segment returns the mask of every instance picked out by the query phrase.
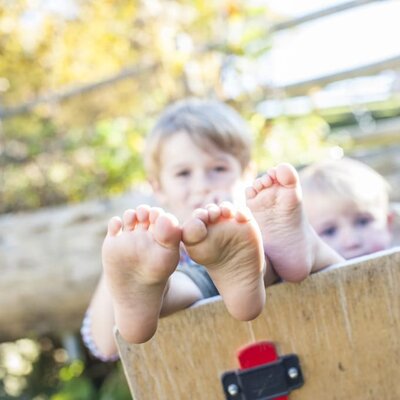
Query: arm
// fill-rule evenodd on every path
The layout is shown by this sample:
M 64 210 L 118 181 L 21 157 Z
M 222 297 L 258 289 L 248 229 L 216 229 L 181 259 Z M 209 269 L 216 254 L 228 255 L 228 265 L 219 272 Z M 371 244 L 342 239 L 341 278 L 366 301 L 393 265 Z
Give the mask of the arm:
M 113 335 L 114 319 L 114 315 L 111 296 L 107 288 L 104 275 L 102 275 L 92 298 L 83 323 L 81 331 L 84 342 L 94 356 L 104 361 L 111 361 L 115 359 L 117 354 L 117 350 Z
M 82 329 L 83 338 L 93 355 L 104 361 L 111 361 L 116 359 L 117 353 L 117 348 L 114 339 L 114 335 L 113 331 L 115 323 L 112 297 L 107 287 L 105 276 L 102 275 L 91 301 L 88 311 L 89 314 Z M 164 296 L 160 316 L 163 317 L 188 307 L 197 301 L 203 298 L 202 293 L 193 280 L 183 273 L 178 271 L 173 273 L 169 280 Z M 86 333 L 83 332 L 85 328 Z
M 186 308 L 203 298 L 203 296 L 199 288 L 189 276 L 179 271 L 177 271 L 171 275 L 164 297 L 160 316 L 163 317 Z

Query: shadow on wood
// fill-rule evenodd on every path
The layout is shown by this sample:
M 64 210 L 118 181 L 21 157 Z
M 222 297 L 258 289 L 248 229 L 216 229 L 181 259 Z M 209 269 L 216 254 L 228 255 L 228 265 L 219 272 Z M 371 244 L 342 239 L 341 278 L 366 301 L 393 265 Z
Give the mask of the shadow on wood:
M 178 400 L 225 399 L 220 378 L 224 372 L 238 368 L 236 353 L 239 348 L 258 341 L 268 340 L 276 344 L 281 356 L 292 352 L 299 356 L 305 381 L 304 386 L 290 393 L 290 400 L 332 400 L 336 399 L 363 400 L 398 400 L 400 396 L 400 381 L 398 372 L 400 364 L 400 247 L 388 251 L 360 258 L 320 272 L 299 284 L 281 283 L 267 289 L 267 303 L 262 314 L 253 322 L 239 322 L 230 317 L 219 299 L 180 312 L 161 320 L 156 335 L 147 343 L 140 345 L 127 344 L 116 331 L 116 339 L 130 388 L 135 400 L 173 399 Z

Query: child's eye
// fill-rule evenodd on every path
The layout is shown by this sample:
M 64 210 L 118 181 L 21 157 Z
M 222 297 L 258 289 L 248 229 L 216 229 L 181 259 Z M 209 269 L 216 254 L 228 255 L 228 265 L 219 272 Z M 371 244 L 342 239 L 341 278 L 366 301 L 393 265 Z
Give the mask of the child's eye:
M 176 175 L 178 177 L 186 177 L 190 175 L 190 171 L 188 170 L 181 170 L 177 172 Z
M 337 228 L 333 226 L 332 226 L 325 229 L 320 232 L 320 236 L 331 237 L 333 237 L 337 232 Z
M 356 218 L 355 223 L 356 226 L 365 226 L 371 223 L 373 219 L 369 216 L 360 216 Z
M 227 167 L 225 166 L 219 165 L 221 166 L 216 166 L 214 167 L 214 171 L 219 172 L 223 172 L 227 171 Z

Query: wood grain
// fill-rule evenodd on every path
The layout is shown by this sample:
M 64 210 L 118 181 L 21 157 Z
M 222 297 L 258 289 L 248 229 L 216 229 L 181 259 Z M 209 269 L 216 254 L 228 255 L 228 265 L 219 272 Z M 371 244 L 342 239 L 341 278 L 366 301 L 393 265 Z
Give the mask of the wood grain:
M 227 312 L 223 303 L 219 300 L 186 310 L 161 320 L 156 335 L 147 343 L 140 345 L 129 345 L 116 331 L 116 337 L 128 382 L 135 400 L 174 399 L 210 399 L 215 400 L 224 399 L 220 377 L 223 372 L 237 368 L 236 352 L 239 348 L 255 341 L 267 340 L 275 342 L 281 355 L 294 353 L 299 356 L 305 380 L 305 386 L 291 393 L 290 399 L 295 400 L 392 400 L 400 399 L 400 266 L 400 247 L 389 251 L 358 259 L 313 275 L 300 284 L 280 283 L 267 289 L 267 303 L 263 312 L 255 321 L 245 323 L 234 320 Z

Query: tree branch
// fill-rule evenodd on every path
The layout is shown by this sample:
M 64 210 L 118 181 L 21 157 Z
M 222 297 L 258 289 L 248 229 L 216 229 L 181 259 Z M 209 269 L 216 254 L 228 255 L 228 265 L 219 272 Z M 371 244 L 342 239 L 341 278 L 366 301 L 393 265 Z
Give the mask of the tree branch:
M 124 69 L 118 73 L 107 78 L 84 85 L 67 88 L 57 93 L 49 93 L 35 98 L 19 105 L 12 107 L 0 108 L 0 119 L 6 119 L 21 114 L 27 113 L 40 104 L 45 103 L 56 103 L 78 95 L 84 94 L 123 80 L 133 78 L 144 73 L 149 72 L 157 68 L 158 64 L 151 64 L 153 65 L 129 67 Z

